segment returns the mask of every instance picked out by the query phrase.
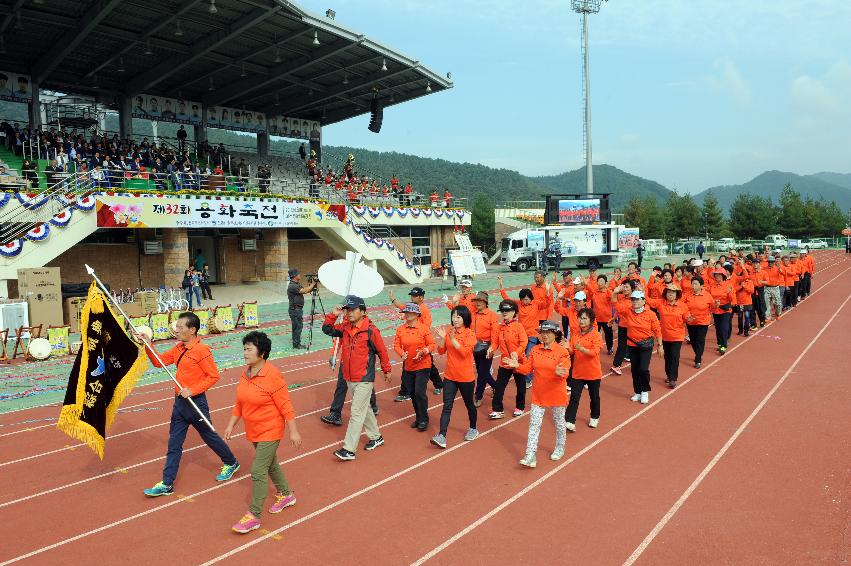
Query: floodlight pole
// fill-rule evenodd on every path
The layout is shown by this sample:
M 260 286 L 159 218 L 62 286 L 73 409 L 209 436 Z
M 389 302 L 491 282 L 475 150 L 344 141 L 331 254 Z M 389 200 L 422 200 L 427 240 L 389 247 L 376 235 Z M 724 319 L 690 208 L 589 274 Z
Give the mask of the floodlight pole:
M 584 99 L 585 106 L 584 111 L 585 145 L 586 173 L 586 194 L 590 195 L 594 193 L 593 180 L 592 155 L 591 116 L 590 70 L 589 65 L 588 32 L 588 12 L 582 11 L 582 36 L 584 57 L 583 64 L 583 76 L 585 96 Z

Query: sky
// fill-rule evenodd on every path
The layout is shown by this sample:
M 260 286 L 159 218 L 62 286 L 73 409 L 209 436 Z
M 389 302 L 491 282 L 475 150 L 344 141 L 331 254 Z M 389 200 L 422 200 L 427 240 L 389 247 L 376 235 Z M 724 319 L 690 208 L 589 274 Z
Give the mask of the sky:
M 851 0 L 611 0 L 589 19 L 594 164 L 606 163 L 684 192 L 695 193 L 712 186 L 744 183 L 764 171 L 774 169 L 806 174 L 822 171 L 851 172 Z M 318 14 L 334 8 L 338 22 L 423 63 L 438 74 L 452 73 L 452 89 L 386 109 L 380 135 L 367 131 L 368 115 L 324 128 L 323 143 L 406 153 L 517 170 L 526 175 L 552 175 L 583 166 L 582 131 L 580 16 L 570 11 L 570 0 L 295 0 L 301 6 Z

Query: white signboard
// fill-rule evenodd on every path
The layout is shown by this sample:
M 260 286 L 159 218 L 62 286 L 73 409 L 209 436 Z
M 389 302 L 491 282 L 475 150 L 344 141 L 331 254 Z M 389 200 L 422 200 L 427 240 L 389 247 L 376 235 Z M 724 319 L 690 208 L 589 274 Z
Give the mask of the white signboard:
M 469 251 L 454 250 L 450 250 L 449 253 L 452 263 L 454 271 L 458 276 L 483 274 L 487 273 L 486 266 L 482 255 L 480 251 L 474 249 Z
M 319 122 L 292 117 L 278 116 L 269 116 L 268 131 L 270 135 L 315 141 L 321 141 L 321 127 Z
M 255 112 L 251 110 L 244 110 L 226 107 L 210 107 L 206 109 L 207 115 L 207 125 L 211 127 L 247 132 L 258 133 L 265 132 L 267 127 L 266 122 L 266 116 L 261 112 Z
M 473 250 L 473 246 L 468 233 L 455 232 L 454 237 L 456 242 L 458 246 L 461 251 L 469 251 Z
M 606 239 L 603 229 L 589 229 L 585 230 L 577 229 L 566 231 L 560 231 L 551 238 L 549 244 L 550 248 L 556 246 L 561 247 L 561 256 L 584 255 L 594 255 L 608 252 Z
M 197 125 L 202 124 L 202 106 L 200 102 L 141 94 L 135 97 L 131 114 L 133 118 L 148 119 L 153 121 Z

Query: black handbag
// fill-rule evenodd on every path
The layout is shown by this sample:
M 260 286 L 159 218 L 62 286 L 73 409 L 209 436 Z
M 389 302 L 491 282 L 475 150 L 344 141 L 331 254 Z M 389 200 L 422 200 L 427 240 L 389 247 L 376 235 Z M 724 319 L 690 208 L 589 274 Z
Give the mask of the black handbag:
M 655 344 L 655 341 L 653 337 L 649 337 L 635 343 L 638 349 L 643 351 L 652 350 Z
M 488 350 L 491 344 L 488 342 L 477 340 L 476 344 L 474 345 L 473 352 L 479 354 Z

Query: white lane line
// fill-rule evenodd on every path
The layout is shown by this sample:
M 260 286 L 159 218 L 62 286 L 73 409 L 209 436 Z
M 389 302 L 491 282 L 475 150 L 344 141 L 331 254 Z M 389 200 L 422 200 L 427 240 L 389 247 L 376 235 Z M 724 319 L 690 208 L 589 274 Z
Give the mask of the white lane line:
M 699 370 L 675 389 L 651 403 L 637 413 L 618 425 L 531 484 L 527 486 L 499 505 L 412 563 L 412 566 L 419 566 L 432 558 L 474 530 L 519 499 L 549 479 L 589 451 L 657 405 L 679 391 L 693 381 L 700 375 L 722 360 L 729 357 L 729 355 L 768 327 L 758 330 L 731 348 L 726 356 L 717 358 Z M 840 277 L 851 268 L 847 268 L 823 284 L 810 295 L 816 294 Z
M 2 508 L 50 494 L 120 473 L 125 473 L 129 470 L 137 468 L 145 465 L 164 460 L 166 456 L 160 456 L 155 458 L 129 465 L 118 467 L 111 471 L 59 486 L 38 492 L 12 500 L 6 502 L 0 503 L 0 508 Z M 331 407 L 324 407 L 303 414 L 297 415 L 297 419 L 303 418 L 318 413 L 327 411 Z M 206 446 L 206 444 L 201 444 L 183 449 L 182 453 L 184 454 Z M 385 392 L 396 389 L 396 387 L 391 387 L 375 392 L 379 395 Z M 235 438 L 245 435 L 245 432 L 232 435 Z M 344 404 L 350 404 L 352 400 L 346 400 Z
M 177 498 L 165 504 L 135 514 L 49 545 L 0 563 L 0 566 L 4 566 L 21 561 L 87 537 L 169 508 L 186 500 L 193 499 L 206 494 L 232 485 L 236 482 L 246 479 L 250 479 L 251 475 L 248 473 L 237 477 L 227 482 L 222 482 L 179 499 Z M 315 454 L 341 445 L 342 439 L 280 462 L 281 465 L 288 464 Z M 410 414 L 379 426 L 383 428 L 411 419 L 415 414 Z M 443 402 L 430 406 L 427 411 L 443 406 Z M 361 436 L 365 436 L 364 432 Z
M 795 369 L 800 362 L 820 338 L 851 298 L 850 294 L 810 342 L 776 383 L 711 460 L 668 511 L 626 560 L 623 566 L 631 566 L 643 553 L 661 531 L 681 508 L 692 494 L 696 490 L 731 447 L 779 389 Z

